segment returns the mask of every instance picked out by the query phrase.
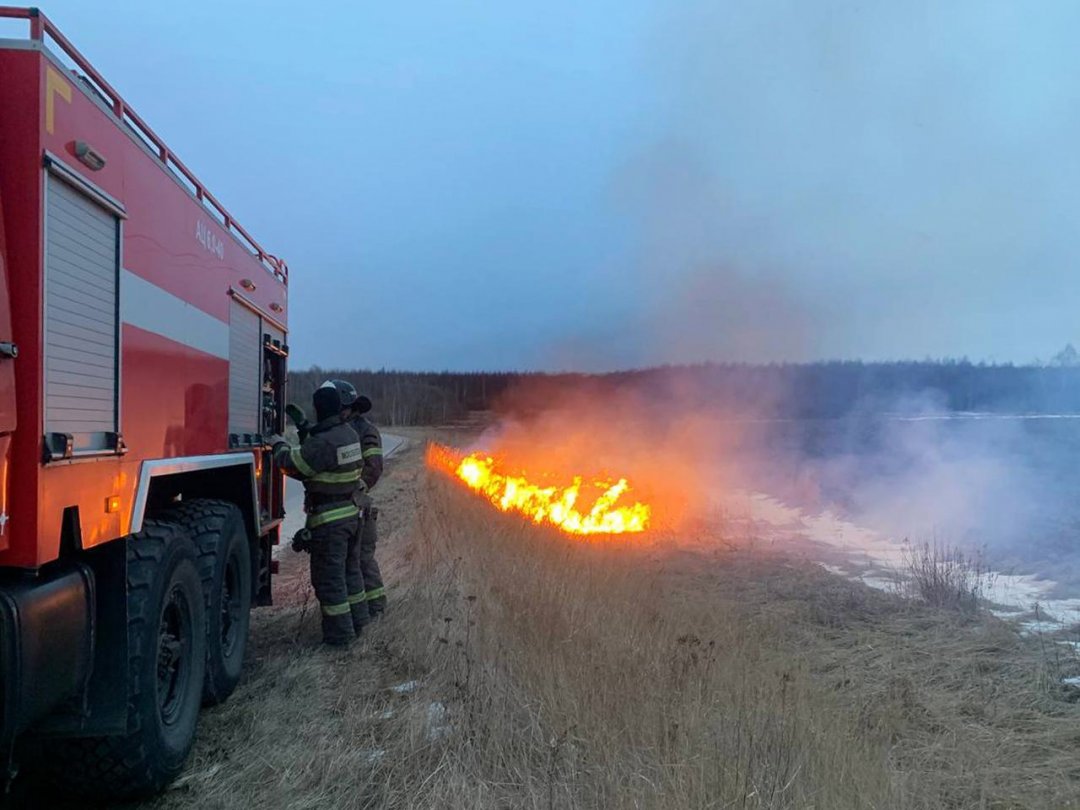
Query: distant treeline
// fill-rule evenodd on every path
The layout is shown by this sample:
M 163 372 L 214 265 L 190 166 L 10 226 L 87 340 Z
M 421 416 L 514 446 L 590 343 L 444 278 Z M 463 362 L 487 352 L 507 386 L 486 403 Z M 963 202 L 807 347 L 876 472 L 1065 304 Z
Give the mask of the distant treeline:
M 416 425 L 441 424 L 464 418 L 470 411 L 488 409 L 491 403 L 524 375 L 511 373 L 454 373 L 325 369 L 316 367 L 305 371 L 290 371 L 288 382 L 288 399 L 303 406 L 311 414 L 311 399 L 315 389 L 326 379 L 342 379 L 352 382 L 360 392 L 372 399 L 373 407 L 370 417 L 379 425 Z
M 471 411 L 492 409 L 524 415 L 541 409 L 571 392 L 600 397 L 619 391 L 630 391 L 659 403 L 669 400 L 691 407 L 780 418 L 834 418 L 859 413 L 890 412 L 900 410 L 1015 413 L 1080 413 L 1080 367 L 1071 365 L 1027 366 L 977 364 L 961 360 L 886 363 L 830 362 L 803 364 L 705 364 L 661 367 L 596 375 L 495 372 L 456 373 L 309 369 L 289 373 L 289 399 L 308 406 L 314 389 L 326 378 L 348 379 L 374 401 L 373 420 L 386 425 L 439 424 L 464 418 Z

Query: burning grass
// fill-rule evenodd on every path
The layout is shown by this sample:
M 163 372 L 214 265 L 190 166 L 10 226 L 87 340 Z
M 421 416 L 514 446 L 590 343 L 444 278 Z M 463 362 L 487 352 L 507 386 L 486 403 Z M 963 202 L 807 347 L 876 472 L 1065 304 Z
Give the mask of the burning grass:
M 559 476 L 546 471 L 540 484 L 524 469 L 515 474 L 507 472 L 509 460 L 482 453 L 464 454 L 444 445 L 431 443 L 425 455 L 427 466 L 461 483 L 503 512 L 518 512 L 536 524 L 553 526 L 568 534 L 608 536 L 643 532 L 650 524 L 651 506 L 640 502 L 627 502 L 632 489 L 626 478 L 613 479 L 592 477 L 587 482 L 581 474 L 569 473 L 559 482 Z
M 182 786 L 157 802 L 156 807 L 416 808 L 815 808 L 1066 807 L 1080 803 L 1080 771 L 1075 764 L 1080 712 L 1039 647 L 999 621 L 918 604 L 841 579 L 797 560 L 740 550 L 741 538 L 726 538 L 728 551 L 689 551 L 659 532 L 594 544 L 498 511 L 442 477 L 423 473 L 419 450 L 410 451 L 392 470 L 383 504 L 390 529 L 383 554 L 394 596 L 391 612 L 360 647 L 338 656 L 316 649 L 318 618 L 299 576 L 293 604 L 255 614 L 256 647 L 245 685 L 228 704 L 205 715 L 195 758 Z

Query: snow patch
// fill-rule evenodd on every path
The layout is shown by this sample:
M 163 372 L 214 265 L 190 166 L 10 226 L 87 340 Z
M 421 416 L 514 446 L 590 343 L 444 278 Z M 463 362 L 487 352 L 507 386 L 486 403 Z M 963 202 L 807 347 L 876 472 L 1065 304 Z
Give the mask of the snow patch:
M 833 562 L 819 564 L 832 573 L 861 581 L 880 590 L 895 591 L 907 565 L 906 546 L 894 538 L 844 519 L 834 511 L 827 509 L 817 514 L 808 514 L 765 493 L 738 491 L 732 494 L 732 502 L 744 504 L 747 519 L 758 529 L 764 528 L 769 541 L 781 546 L 786 541 L 809 540 L 837 553 L 852 562 L 848 568 Z M 1080 598 L 1054 598 L 1050 596 L 1058 585 L 1055 581 L 1030 574 L 1010 574 L 988 571 L 980 583 L 983 597 L 994 606 L 995 615 L 1012 620 L 1037 609 L 1040 621 L 1023 623 L 1029 632 L 1048 632 L 1080 622 Z M 882 572 L 896 571 L 897 577 L 882 576 Z

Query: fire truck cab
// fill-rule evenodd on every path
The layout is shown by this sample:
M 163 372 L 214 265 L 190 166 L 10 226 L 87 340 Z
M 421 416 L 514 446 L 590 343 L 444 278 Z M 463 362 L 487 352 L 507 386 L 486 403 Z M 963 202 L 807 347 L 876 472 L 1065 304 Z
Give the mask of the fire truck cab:
M 283 431 L 287 347 L 287 266 L 262 248 L 48 19 L 35 9 L 0 7 L 0 17 L 25 23 L 28 37 L 0 41 L 0 324 L 0 774 L 12 779 L 26 741 L 46 751 L 47 768 L 75 791 L 121 798 L 156 792 L 181 770 L 192 744 L 199 705 L 225 700 L 240 678 L 251 605 L 269 603 L 272 556 L 283 516 L 283 481 L 264 439 Z

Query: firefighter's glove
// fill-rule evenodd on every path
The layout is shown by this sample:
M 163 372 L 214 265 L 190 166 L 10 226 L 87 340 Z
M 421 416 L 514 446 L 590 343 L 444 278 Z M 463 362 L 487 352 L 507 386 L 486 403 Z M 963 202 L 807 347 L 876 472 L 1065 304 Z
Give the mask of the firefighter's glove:
M 293 403 L 286 404 L 285 412 L 288 417 L 298 429 L 308 427 L 308 419 L 303 409 L 299 406 Z
M 285 409 L 286 414 L 296 427 L 300 441 L 303 442 L 310 431 L 311 426 L 303 409 L 299 406 L 293 403 L 288 403 Z
M 293 423 L 298 426 L 307 422 L 307 418 L 305 412 L 300 406 L 293 403 L 286 404 L 285 410 L 286 414 Z
M 288 440 L 283 436 L 279 434 L 275 434 L 270 436 L 266 440 L 266 442 L 272 449 L 275 453 L 281 445 L 289 446 Z
M 297 553 L 306 552 L 310 552 L 311 544 L 311 532 L 306 528 L 301 528 L 293 537 L 291 544 L 292 549 Z

